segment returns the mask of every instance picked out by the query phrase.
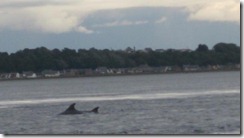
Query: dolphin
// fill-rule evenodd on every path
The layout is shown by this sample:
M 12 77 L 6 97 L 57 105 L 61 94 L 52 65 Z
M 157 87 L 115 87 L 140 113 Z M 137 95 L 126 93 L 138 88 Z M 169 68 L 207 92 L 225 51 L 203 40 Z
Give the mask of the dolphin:
M 89 111 L 79 111 L 75 109 L 75 104 L 77 103 L 74 103 L 72 104 L 63 112 L 58 115 L 73 115 L 77 114 L 92 113 L 98 113 L 98 111 L 99 107 L 95 107 L 95 108 Z

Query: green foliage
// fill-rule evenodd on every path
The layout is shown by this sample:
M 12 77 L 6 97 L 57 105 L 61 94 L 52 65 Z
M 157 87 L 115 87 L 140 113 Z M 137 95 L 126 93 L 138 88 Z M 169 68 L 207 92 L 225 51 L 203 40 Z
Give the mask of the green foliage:
M 240 63 L 240 47 L 238 47 L 238 46 L 234 44 L 219 43 L 217 44 L 213 47 L 213 49 L 216 53 L 217 57 L 217 61 L 218 61 L 223 64 L 234 63 Z
M 67 48 L 65 48 L 62 50 L 56 49 L 50 50 L 44 47 L 40 47 L 35 49 L 26 49 L 18 51 L 9 55 L 8 53 L 4 52 L 0 52 L 0 72 L 15 72 L 32 71 L 39 72 L 43 70 L 50 69 L 54 70 L 73 69 L 81 69 L 90 68 L 94 69 L 98 67 L 119 68 L 123 68 L 134 67 L 146 64 L 153 67 L 166 66 L 179 66 L 181 67 L 188 64 L 204 66 L 209 65 L 213 65 L 220 64 L 218 65 L 233 64 L 240 64 L 240 48 L 234 44 L 219 43 L 214 46 L 210 51 L 206 45 L 200 44 L 196 50 L 191 52 L 187 51 L 183 52 L 179 50 L 169 49 L 163 52 L 159 52 L 149 49 L 143 52 L 139 50 L 137 51 L 131 48 L 127 48 L 127 50 L 123 51 L 117 51 L 105 49 L 104 50 L 100 50 L 93 48 L 88 50 L 84 49 L 75 50 Z
M 235 52 L 239 52 L 240 51 L 240 47 L 236 46 L 238 45 L 233 44 L 219 43 L 217 44 L 213 47 L 213 50 L 216 52 L 224 53 Z
M 208 52 L 209 50 L 207 45 L 203 44 L 199 44 L 198 49 L 197 47 L 196 51 L 201 52 Z

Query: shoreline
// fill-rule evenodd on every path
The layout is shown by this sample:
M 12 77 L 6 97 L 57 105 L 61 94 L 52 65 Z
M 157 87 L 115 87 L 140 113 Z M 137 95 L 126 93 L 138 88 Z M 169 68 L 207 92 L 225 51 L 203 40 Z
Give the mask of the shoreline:
M 29 78 L 18 78 L 4 79 L 0 79 L 0 83 L 2 81 L 13 81 L 30 80 L 35 80 L 52 79 L 57 79 L 74 78 L 80 78 L 101 77 L 105 77 L 122 76 L 130 76 L 147 75 L 155 75 L 159 74 L 157 75 L 166 74 L 179 74 L 196 73 L 202 73 L 219 72 L 231 72 L 238 71 L 242 72 L 241 71 L 240 69 L 233 69 L 235 70 L 231 69 L 233 70 L 210 70 L 212 71 L 208 70 L 196 71 L 178 71 L 164 72 L 158 73 L 160 72 L 152 73 L 154 72 L 148 73 L 135 73 L 131 74 L 133 73 L 119 74 L 102 74 L 86 75 L 69 76 L 52 77 L 45 77 Z

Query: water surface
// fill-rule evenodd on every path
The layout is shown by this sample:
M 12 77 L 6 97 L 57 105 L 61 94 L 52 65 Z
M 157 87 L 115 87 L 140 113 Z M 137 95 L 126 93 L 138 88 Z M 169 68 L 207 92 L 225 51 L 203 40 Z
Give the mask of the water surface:
M 101 77 L 93 77 L 57 79 L 5 81 L 0 82 L 0 132 L 7 134 L 225 134 L 240 133 L 240 72 L 209 72 L 207 73 L 183 73 L 171 74 L 149 75 L 127 76 Z M 91 114 L 67 116 L 58 116 L 57 114 L 63 111 L 73 102 L 77 103 L 76 108 L 80 110 L 89 110 L 96 106 L 100 107 L 100 114 Z

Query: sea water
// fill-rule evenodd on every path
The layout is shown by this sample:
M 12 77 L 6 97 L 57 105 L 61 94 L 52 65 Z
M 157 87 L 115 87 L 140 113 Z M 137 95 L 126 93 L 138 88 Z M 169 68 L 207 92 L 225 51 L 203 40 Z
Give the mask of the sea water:
M 120 76 L 100 77 L 89 77 L 75 78 L 53 79 L 27 80 L 5 81 L 0 81 L 0 133 L 5 134 L 240 134 L 240 72 L 235 71 L 229 72 L 186 73 L 147 75 Z M 99 114 L 88 114 L 61 116 L 57 114 L 63 112 L 71 103 L 76 103 L 77 110 L 90 110 L 99 105 Z

